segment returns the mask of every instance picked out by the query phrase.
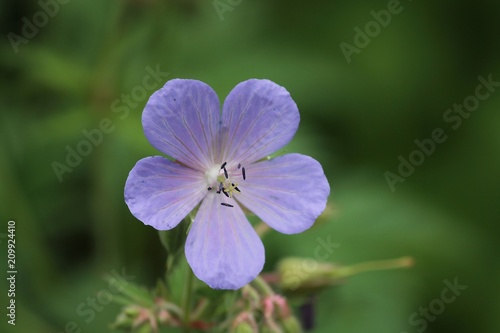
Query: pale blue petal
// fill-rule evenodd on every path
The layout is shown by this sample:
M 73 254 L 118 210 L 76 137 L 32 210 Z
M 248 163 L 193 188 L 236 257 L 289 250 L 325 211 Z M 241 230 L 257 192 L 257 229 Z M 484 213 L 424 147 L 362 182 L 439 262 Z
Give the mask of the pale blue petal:
M 214 289 L 238 289 L 249 283 L 261 272 L 265 259 L 264 248 L 260 239 L 237 203 L 232 201 L 233 207 L 222 206 L 221 202 L 227 197 L 211 193 L 206 196 L 201 205 L 189 232 L 186 244 L 186 257 L 196 276 Z
M 145 107 L 142 117 L 144 132 L 148 140 L 156 149 L 193 168 L 200 170 L 204 170 L 213 164 L 216 140 L 217 125 L 220 119 L 220 104 L 217 96 L 211 87 L 204 83 L 196 80 L 175 79 L 168 82 L 151 96 Z
M 325 209 L 330 188 L 321 166 L 318 162 L 311 157 L 299 154 L 289 154 L 246 166 L 246 180 L 241 180 L 238 186 L 241 191 L 235 198 L 275 230 L 283 233 L 290 234 L 302 232 L 312 226 L 316 219 Z
M 245 165 L 254 162 L 275 152 L 287 144 L 292 138 L 297 130 L 300 118 L 297 106 L 286 89 L 268 80 L 251 79 L 238 84 L 230 93 L 225 100 L 222 113 L 221 144 L 221 151 L 225 154 L 223 160 Z
M 159 230 L 167 230 L 174 227 L 196 207 L 207 193 L 206 181 L 201 173 L 159 156 L 141 159 L 130 172 L 125 185 L 125 201 L 133 215 L 145 224 L 150 225 Z

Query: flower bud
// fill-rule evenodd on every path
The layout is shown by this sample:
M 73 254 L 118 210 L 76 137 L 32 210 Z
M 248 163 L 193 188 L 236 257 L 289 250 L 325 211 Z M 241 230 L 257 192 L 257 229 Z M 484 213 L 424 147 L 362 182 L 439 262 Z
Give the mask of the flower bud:
M 245 311 L 243 312 L 242 312 L 237 316 L 233 322 L 231 332 L 259 332 L 258 327 L 253 314 L 252 312 Z
M 259 332 L 266 333 L 283 333 L 283 332 L 280 327 L 267 325 L 264 325 L 261 329 L 261 331 Z
M 289 316 L 281 321 L 285 333 L 302 333 L 302 329 L 300 324 L 296 317 L 294 316 Z
M 127 306 L 124 310 L 124 312 L 127 316 L 134 317 L 138 316 L 140 313 L 140 308 L 139 308 L 135 306 Z
M 172 317 L 171 316 L 169 312 L 164 309 L 160 309 L 157 314 L 158 322 L 164 325 L 168 324 L 171 320 Z
M 254 330 L 250 324 L 246 322 L 242 322 L 236 325 L 236 326 L 232 331 L 232 333 L 255 333 L 259 331 Z
M 130 329 L 133 325 L 134 318 L 122 312 L 118 314 L 115 320 L 110 326 L 114 329 L 121 329 L 125 330 Z
M 284 259 L 278 263 L 278 271 L 280 275 L 280 284 L 281 288 L 288 292 L 310 294 L 332 285 L 339 284 L 349 277 L 363 272 L 381 270 L 401 268 L 407 268 L 413 266 L 413 259 L 408 257 L 404 257 L 396 259 L 363 262 L 349 266 L 341 266 L 330 263 L 318 262 L 311 258 L 301 259 L 303 258 L 288 258 Z
M 141 326 L 140 327 L 137 331 L 137 333 L 153 333 L 153 328 L 147 323 L 146 323 Z
M 288 292 L 304 293 L 313 292 L 339 282 L 341 280 L 331 279 L 331 273 L 337 266 L 330 263 L 321 263 L 311 258 L 288 258 L 281 260 L 278 264 L 278 271 L 280 275 L 280 287 Z
M 127 306 L 118 314 L 115 321 L 111 326 L 115 329 L 121 329 L 125 330 L 129 329 L 134 326 L 134 322 L 139 315 L 140 314 L 140 310 L 138 307 L 134 306 Z

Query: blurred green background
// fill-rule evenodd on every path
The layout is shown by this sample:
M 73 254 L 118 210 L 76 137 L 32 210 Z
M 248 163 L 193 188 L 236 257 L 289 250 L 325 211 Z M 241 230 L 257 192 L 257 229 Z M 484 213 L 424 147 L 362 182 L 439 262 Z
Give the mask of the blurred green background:
M 387 26 L 371 32 L 370 42 L 347 60 L 339 46 L 343 42 L 355 45 L 355 27 L 362 29 L 375 17 L 369 12 L 388 9 L 388 1 L 326 1 L 266 0 L 218 1 L 232 9 L 219 13 L 212 1 L 192 0 L 67 1 L 47 9 L 53 16 L 37 14 L 45 9 L 36 1 L 1 1 L 0 10 L 2 32 L 0 98 L 0 206 L 2 253 L 6 253 L 6 221 L 14 219 L 17 227 L 17 326 L 6 325 L 4 279 L 2 290 L 2 332 L 64 332 L 66 323 L 73 321 L 84 332 L 106 332 L 120 309 L 115 303 L 107 305 L 88 323 L 76 310 L 90 296 L 107 287 L 104 274 L 125 269 L 135 282 L 151 286 L 162 275 L 165 256 L 156 231 L 133 218 L 123 200 L 123 186 L 129 171 L 139 158 L 160 154 L 145 140 L 140 120 L 142 109 L 153 90 L 142 87 L 148 68 L 170 73 L 157 86 L 172 78 L 195 78 L 210 84 L 222 100 L 236 84 L 249 78 L 267 78 L 287 88 L 298 105 L 302 119 L 299 131 L 286 151 L 309 154 L 322 163 L 331 185 L 330 203 L 335 211 L 327 221 L 300 235 L 286 236 L 273 232 L 265 237 L 267 271 L 283 256 L 294 255 L 313 258 L 319 237 L 340 244 L 327 261 L 346 264 L 411 255 L 416 261 L 412 269 L 366 273 L 352 278 L 341 286 L 329 289 L 317 298 L 316 332 L 418 332 L 421 327 L 410 324 L 410 316 L 440 297 L 446 281 L 457 280 L 468 288 L 429 323 L 424 332 L 498 332 L 500 304 L 499 228 L 500 142 L 500 91 L 494 91 L 454 130 L 443 118 L 445 111 L 475 93 L 479 75 L 500 81 L 500 3 L 496 1 L 402 1 Z M 448 138 L 392 192 L 383 173 L 387 171 L 397 174 L 399 154 L 405 158 L 418 147 L 413 141 L 428 139 L 435 128 L 443 128 Z M 98 128 L 103 118 L 110 118 L 112 127 L 81 161 L 58 179 L 53 162 L 64 164 L 69 149 L 75 149 L 85 138 L 84 132 Z M 40 26 L 34 31 L 25 25 L 35 19 Z M 136 99 L 128 104 L 121 97 L 133 93 Z M 0 267 L 6 272 L 6 255 L 2 255 Z

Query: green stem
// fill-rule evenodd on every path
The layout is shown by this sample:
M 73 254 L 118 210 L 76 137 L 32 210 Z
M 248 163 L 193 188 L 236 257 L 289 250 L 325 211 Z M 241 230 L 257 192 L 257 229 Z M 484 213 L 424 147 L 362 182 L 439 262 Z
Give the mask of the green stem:
M 174 314 L 180 318 L 183 316 L 183 312 L 181 308 L 178 306 L 176 304 L 165 301 L 163 301 L 160 306 L 161 308 L 166 310 Z
M 274 294 L 273 290 L 272 289 L 264 280 L 259 274 L 251 283 L 255 286 L 255 288 L 258 290 L 265 296 L 270 296 Z
M 339 278 L 350 276 L 364 272 L 382 270 L 402 268 L 407 268 L 413 266 L 413 259 L 410 257 L 403 257 L 398 259 L 388 260 L 370 261 L 357 264 L 350 266 L 343 267 L 332 271 L 332 276 Z
M 210 302 L 206 299 L 204 298 L 202 299 L 201 299 L 199 303 L 194 310 L 191 317 L 192 320 L 196 320 L 200 318 L 203 313 L 207 308 L 208 307 Z
M 183 297 L 183 328 L 184 326 L 183 332 L 187 333 L 190 332 L 190 322 L 191 302 L 192 290 L 194 278 L 194 275 L 189 265 L 187 265 L 187 282 L 185 286 Z

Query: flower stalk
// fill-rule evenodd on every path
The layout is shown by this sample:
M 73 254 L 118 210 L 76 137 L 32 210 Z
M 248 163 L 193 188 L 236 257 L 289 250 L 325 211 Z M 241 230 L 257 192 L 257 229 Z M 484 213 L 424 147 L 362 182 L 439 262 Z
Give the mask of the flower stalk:
M 183 311 L 183 332 L 187 333 L 190 332 L 190 319 L 192 299 L 192 291 L 193 287 L 194 275 L 189 265 L 186 265 L 186 269 L 187 281 L 184 286 L 183 301 L 183 307 L 182 305 Z

